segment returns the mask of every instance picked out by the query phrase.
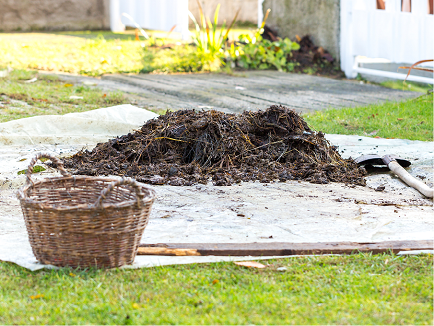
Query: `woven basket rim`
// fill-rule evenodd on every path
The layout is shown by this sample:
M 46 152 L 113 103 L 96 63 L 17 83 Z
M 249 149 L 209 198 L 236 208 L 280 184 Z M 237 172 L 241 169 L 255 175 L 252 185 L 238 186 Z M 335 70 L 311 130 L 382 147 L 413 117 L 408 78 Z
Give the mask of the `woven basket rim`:
M 66 177 L 62 176 L 58 177 L 51 177 L 36 181 L 31 184 L 24 185 L 17 193 L 19 200 L 24 202 L 29 205 L 43 207 L 44 210 L 67 211 L 84 210 L 86 211 L 100 209 L 120 208 L 132 206 L 137 203 L 137 198 L 132 200 L 127 200 L 117 203 L 105 203 L 103 202 L 100 208 L 96 207 L 93 203 L 70 206 L 62 205 L 63 206 L 57 205 L 43 204 L 37 201 L 38 200 L 29 199 L 26 192 L 31 188 L 55 181 L 60 181 L 66 179 L 85 179 L 93 181 L 100 181 L 109 182 L 107 185 L 111 182 L 117 181 L 120 179 L 108 177 L 78 176 L 73 176 L 75 175 Z M 146 204 L 154 200 L 156 196 L 155 190 L 151 189 L 146 185 L 137 181 L 134 181 L 148 192 L 141 201 L 140 204 Z

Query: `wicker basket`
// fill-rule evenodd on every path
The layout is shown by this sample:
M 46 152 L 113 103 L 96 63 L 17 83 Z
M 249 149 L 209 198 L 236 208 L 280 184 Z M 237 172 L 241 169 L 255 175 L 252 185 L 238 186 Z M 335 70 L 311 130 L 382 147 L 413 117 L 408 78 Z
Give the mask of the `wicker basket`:
M 155 197 L 154 191 L 129 178 L 118 179 L 98 177 L 78 176 L 72 176 L 64 169 L 60 160 L 48 154 L 40 153 L 30 162 L 27 173 L 27 183 L 18 193 L 32 249 L 34 254 L 39 262 L 59 266 L 69 266 L 75 268 L 84 268 L 92 266 L 111 268 L 133 263 L 143 233 L 148 221 L 151 207 Z M 48 178 L 41 181 L 33 182 L 31 176 L 34 166 L 38 159 L 43 157 L 47 158 L 57 165 L 63 177 Z

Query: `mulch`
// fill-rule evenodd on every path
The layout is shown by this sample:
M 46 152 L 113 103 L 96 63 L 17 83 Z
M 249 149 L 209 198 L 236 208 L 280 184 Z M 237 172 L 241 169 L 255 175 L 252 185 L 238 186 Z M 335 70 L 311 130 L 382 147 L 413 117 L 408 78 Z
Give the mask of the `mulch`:
M 115 175 L 132 177 L 141 182 L 152 184 L 167 184 L 177 186 L 186 186 L 200 183 L 205 184 L 211 181 L 217 186 L 228 186 L 239 182 L 257 181 L 266 183 L 293 180 L 302 180 L 314 183 L 325 184 L 332 182 L 340 182 L 355 185 L 365 185 L 365 169 L 361 168 L 351 159 L 343 159 L 338 152 L 325 138 L 323 133 L 312 130 L 303 119 L 294 110 L 281 106 L 274 105 L 263 111 L 252 112 L 248 110 L 241 114 L 230 114 L 212 110 L 208 111 L 183 110 L 167 113 L 145 123 L 138 131 L 98 144 L 92 151 L 84 150 L 65 160 L 64 164 L 73 174 L 92 175 Z

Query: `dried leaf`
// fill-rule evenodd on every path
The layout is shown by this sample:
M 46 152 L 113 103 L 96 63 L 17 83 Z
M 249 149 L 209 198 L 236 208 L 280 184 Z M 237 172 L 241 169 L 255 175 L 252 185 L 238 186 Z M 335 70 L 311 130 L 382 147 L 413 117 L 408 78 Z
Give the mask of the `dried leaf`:
M 235 262 L 236 265 L 247 267 L 257 268 L 262 269 L 262 268 L 266 268 L 266 266 L 260 263 L 252 261 L 245 261 L 243 262 Z
M 44 296 L 44 294 L 36 294 L 38 295 L 33 295 L 29 297 L 33 300 L 38 299 L 45 297 Z
M 219 283 L 219 280 L 215 279 L 212 281 L 212 284 L 216 284 Z

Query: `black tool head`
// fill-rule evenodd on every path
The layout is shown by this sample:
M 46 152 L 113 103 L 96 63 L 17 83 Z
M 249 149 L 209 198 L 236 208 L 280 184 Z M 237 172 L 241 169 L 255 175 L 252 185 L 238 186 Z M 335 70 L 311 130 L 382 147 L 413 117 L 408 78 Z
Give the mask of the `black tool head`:
M 387 165 L 383 160 L 382 156 L 381 156 L 377 154 L 366 154 L 368 155 L 363 155 L 355 159 L 355 162 L 359 165 Z M 398 157 L 395 155 L 388 155 L 389 157 L 394 159 L 403 167 L 407 167 L 411 165 L 411 162 L 402 158 Z

